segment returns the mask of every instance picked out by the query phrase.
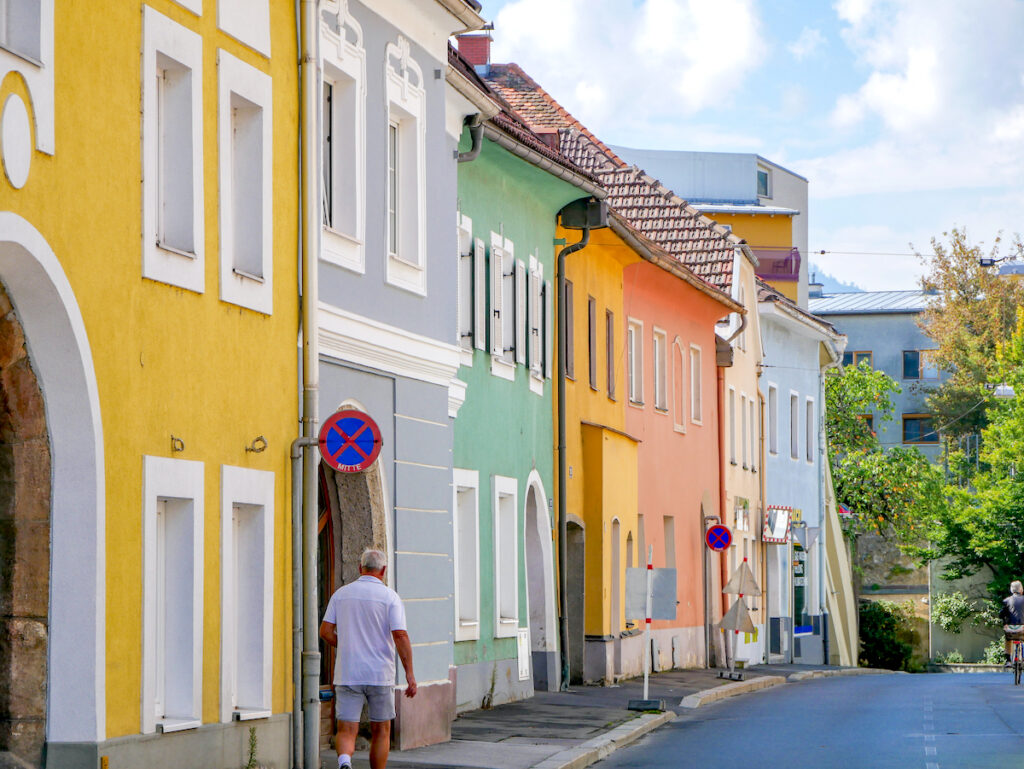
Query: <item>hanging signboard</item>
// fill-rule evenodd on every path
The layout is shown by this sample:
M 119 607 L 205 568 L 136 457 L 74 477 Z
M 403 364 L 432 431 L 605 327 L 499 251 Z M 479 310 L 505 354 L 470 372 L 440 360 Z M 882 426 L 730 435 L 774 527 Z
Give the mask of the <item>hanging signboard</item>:
M 324 423 L 320 431 L 318 443 L 322 458 L 329 466 L 338 471 L 352 473 L 364 471 L 376 461 L 382 446 L 382 439 L 379 426 L 368 414 L 354 409 L 346 409 L 333 414 Z
M 790 532 L 792 508 L 784 506 L 771 505 L 766 507 L 763 525 L 763 541 L 767 543 L 780 544 L 787 544 L 790 540 Z

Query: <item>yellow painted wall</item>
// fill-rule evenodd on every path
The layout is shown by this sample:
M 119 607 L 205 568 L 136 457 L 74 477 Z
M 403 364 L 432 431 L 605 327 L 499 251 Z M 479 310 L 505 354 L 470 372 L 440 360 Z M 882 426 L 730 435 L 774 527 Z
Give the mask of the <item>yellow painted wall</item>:
M 626 563 L 625 539 L 631 532 L 637 540 L 637 443 L 624 435 L 626 402 L 625 347 L 626 318 L 623 308 L 623 269 L 641 258 L 610 229 L 593 230 L 587 247 L 566 258 L 566 278 L 573 283 L 574 310 L 575 380 L 566 381 L 567 511 L 585 521 L 586 588 L 584 625 L 586 634 L 605 635 L 610 632 L 611 518 L 619 517 L 622 566 Z M 592 295 L 597 303 L 597 390 L 590 387 L 588 347 L 588 299 Z M 607 392 L 607 362 L 605 352 L 605 310 L 611 310 L 615 316 L 615 400 Z M 578 241 L 580 232 L 558 229 L 557 236 L 571 243 Z
M 157 455 L 205 462 L 203 721 L 217 722 L 220 686 L 220 468 L 223 463 L 276 473 L 273 709 L 286 711 L 290 689 L 289 446 L 297 431 L 297 81 L 294 4 L 271 0 L 272 63 L 216 29 L 216 3 L 207 1 L 201 18 L 166 0 L 152 0 L 151 7 L 203 36 L 203 128 L 205 219 L 205 293 L 201 294 L 142 279 L 141 90 L 142 3 L 106 3 L 100 15 L 93 3 L 58 0 L 55 9 L 55 53 L 56 151 L 53 157 L 34 152 L 29 180 L 22 190 L 12 190 L 0 174 L 0 207 L 17 212 L 39 229 L 59 258 L 80 306 L 94 359 L 103 423 L 106 470 L 106 669 L 107 737 L 139 733 L 142 656 L 142 455 Z M 274 103 L 274 279 L 273 316 L 266 316 L 219 301 L 217 95 L 217 51 L 219 47 L 272 76 Z M 0 104 L 9 92 L 25 93 L 22 82 L 12 74 L 0 86 Z M 262 434 L 269 444 L 265 453 L 247 453 L 245 447 Z M 171 453 L 171 434 L 184 440 L 185 451 Z
M 731 214 L 715 213 L 711 215 L 717 222 L 732 227 L 734 234 L 743 239 L 754 249 L 765 247 L 770 248 L 790 248 L 794 245 L 793 232 L 793 218 L 787 215 L 775 214 Z M 797 281 L 768 281 L 770 285 L 792 301 L 797 301 Z M 801 254 L 801 258 L 805 259 L 809 258 L 807 254 Z

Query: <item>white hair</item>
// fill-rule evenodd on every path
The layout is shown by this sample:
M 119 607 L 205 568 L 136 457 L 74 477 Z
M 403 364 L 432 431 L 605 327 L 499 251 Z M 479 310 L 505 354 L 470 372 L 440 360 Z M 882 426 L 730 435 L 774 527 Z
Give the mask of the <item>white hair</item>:
M 1012 593 L 1017 594 L 1024 594 L 1024 585 L 1022 585 L 1021 581 L 1016 580 L 1011 582 L 1010 589 Z
M 385 554 L 379 550 L 373 549 L 366 549 L 362 554 L 360 560 L 360 566 L 364 571 L 377 572 L 383 570 L 387 564 L 387 558 Z

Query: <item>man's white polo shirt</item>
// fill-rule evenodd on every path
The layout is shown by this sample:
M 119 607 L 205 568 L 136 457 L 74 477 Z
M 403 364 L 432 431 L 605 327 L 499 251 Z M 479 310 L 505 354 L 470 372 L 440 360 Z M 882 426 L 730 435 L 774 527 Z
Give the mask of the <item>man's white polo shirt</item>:
M 365 685 L 394 686 L 396 677 L 395 648 L 391 632 L 397 630 L 406 630 L 406 619 L 403 605 L 399 596 L 376 577 L 364 575 L 354 582 L 339 588 L 330 599 L 322 621 L 336 625 L 338 647 L 334 675 L 334 685 Z

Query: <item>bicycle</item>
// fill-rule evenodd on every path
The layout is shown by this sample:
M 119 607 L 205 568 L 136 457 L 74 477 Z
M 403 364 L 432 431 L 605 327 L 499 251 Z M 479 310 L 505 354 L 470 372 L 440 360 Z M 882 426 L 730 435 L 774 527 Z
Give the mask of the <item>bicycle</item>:
M 1012 651 L 1011 656 L 1011 665 L 1013 672 L 1015 685 L 1020 685 L 1022 676 L 1022 672 L 1024 672 L 1024 625 L 1006 625 L 1004 628 L 1004 634 L 1011 642 Z

